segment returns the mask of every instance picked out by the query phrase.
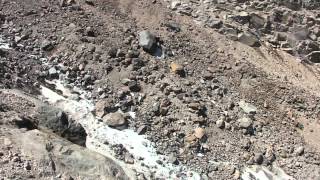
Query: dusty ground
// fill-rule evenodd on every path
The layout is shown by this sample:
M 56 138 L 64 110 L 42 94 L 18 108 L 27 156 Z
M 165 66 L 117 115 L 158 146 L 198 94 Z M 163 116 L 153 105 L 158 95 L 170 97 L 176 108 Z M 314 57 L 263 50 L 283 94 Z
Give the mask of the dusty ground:
M 166 155 L 172 163 L 184 165 L 201 174 L 204 179 L 226 179 L 239 178 L 238 172 L 243 168 L 253 164 L 261 164 L 265 166 L 278 165 L 288 174 L 296 179 L 320 179 L 319 99 L 319 65 L 300 62 L 297 58 L 279 49 L 275 49 L 265 45 L 253 47 L 231 40 L 214 29 L 198 25 L 192 17 L 178 14 L 170 9 L 166 1 L 103 0 L 89 1 L 79 0 L 72 4 L 61 7 L 58 1 L 13 0 L 9 1 L 1 0 L 0 5 L 0 33 L 11 45 L 12 49 L 4 50 L 0 63 L 0 87 L 4 89 L 19 89 L 31 94 L 39 94 L 39 84 L 46 85 L 44 79 L 56 79 L 63 74 L 70 87 L 79 87 L 93 93 L 91 99 L 105 104 L 105 109 L 120 109 L 125 112 L 134 111 L 138 114 L 135 119 L 129 119 L 129 128 L 139 131 L 142 126 L 148 138 L 155 143 L 158 153 Z M 37 112 L 30 101 L 25 101 L 21 98 L 0 94 L 1 129 L 0 133 L 2 142 L 0 156 L 2 164 L 0 174 L 5 179 L 26 179 L 30 178 L 41 179 L 41 170 L 36 168 L 26 169 L 28 163 L 38 163 L 31 157 L 24 157 L 19 146 L 6 142 L 12 126 L 7 124 L 14 117 L 18 115 L 24 117 Z M 138 33 L 143 30 L 149 30 L 157 36 L 160 43 L 169 55 L 164 59 L 159 59 L 139 48 Z M 257 108 L 255 115 L 246 113 L 238 106 L 241 99 Z M 185 75 L 181 76 L 172 72 L 170 68 L 171 62 L 184 66 Z M 189 139 L 195 129 L 199 127 L 205 129 L 205 137 Z M 141 89 L 137 92 L 128 90 L 127 80 L 137 82 Z M 245 117 L 252 119 L 252 124 L 247 128 L 240 127 L 238 120 Z M 169 25 L 176 24 L 180 28 L 180 32 L 175 32 Z M 49 74 L 52 66 L 60 71 L 56 74 Z M 55 177 L 59 175 L 47 173 L 46 178 Z M 39 165 L 32 165 L 32 167 L 46 167 Z M 118 175 L 112 178 L 123 178 Z M 22 160 L 16 161 L 17 157 Z

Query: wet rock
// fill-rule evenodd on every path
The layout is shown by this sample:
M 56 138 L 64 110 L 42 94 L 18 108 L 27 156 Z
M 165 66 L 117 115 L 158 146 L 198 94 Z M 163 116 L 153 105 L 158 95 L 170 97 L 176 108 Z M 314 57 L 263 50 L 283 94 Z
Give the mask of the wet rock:
M 257 108 L 251 104 L 244 102 L 246 101 L 241 100 L 238 104 L 239 104 L 239 106 L 245 113 L 250 114 L 256 114 L 257 110 Z
M 244 32 L 239 34 L 238 35 L 238 41 L 249 46 L 254 47 L 260 46 L 259 39 L 254 35 L 248 32 Z
M 110 113 L 103 117 L 103 122 L 104 122 L 109 126 L 113 128 L 115 128 L 121 130 L 127 128 L 128 123 L 123 114 L 119 113 L 120 112 L 116 112 L 114 113 Z
M 238 120 L 239 124 L 240 129 L 241 128 L 245 128 L 246 129 L 252 126 L 253 121 L 249 118 L 242 118 Z
M 141 31 L 139 34 L 139 45 L 145 49 L 147 51 L 152 51 L 154 46 L 155 46 L 156 42 L 156 38 L 151 32 L 147 31 Z

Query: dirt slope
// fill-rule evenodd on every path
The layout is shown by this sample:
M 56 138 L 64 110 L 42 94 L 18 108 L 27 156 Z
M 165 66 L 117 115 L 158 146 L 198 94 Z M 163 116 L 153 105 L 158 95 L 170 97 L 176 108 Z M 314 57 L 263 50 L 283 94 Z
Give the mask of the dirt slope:
M 61 4 L 57 1 L 14 0 L 0 2 L 0 34 L 10 45 L 11 49 L 4 49 L 1 55 L 0 80 L 0 87 L 4 89 L 20 89 L 30 94 L 39 95 L 40 85 L 50 86 L 44 79 L 62 79 L 73 91 L 75 98 L 82 98 L 80 88 L 93 94 L 87 98 L 97 103 L 95 115 L 99 115 L 99 110 L 106 114 L 121 110 L 127 119 L 127 127 L 147 136 L 156 145 L 157 153 L 169 157 L 164 161 L 185 166 L 201 174 L 203 179 L 224 179 L 239 178 L 243 168 L 252 165 L 279 166 L 289 175 L 297 179 L 315 179 L 320 177 L 319 100 L 319 64 L 302 61 L 279 48 L 272 47 L 266 42 L 261 41 L 261 47 L 252 47 L 231 39 L 220 31 L 197 22 L 193 17 L 173 10 L 171 1 L 121 0 L 87 0 L 65 1 Z M 1 127 L 17 129 L 5 123 L 12 113 L 25 112 L 20 116 L 26 116 L 32 112 L 24 101 L 1 94 L 0 108 L 2 121 Z M 147 30 L 154 34 L 161 57 L 143 49 L 139 43 L 139 32 Z M 6 178 L 13 177 L 6 169 L 1 169 Z M 121 178 L 122 170 L 119 170 L 113 178 Z M 6 137 L 10 130 L 1 131 L 1 136 Z M 136 112 L 136 118 L 129 117 L 128 112 Z M 6 110 L 6 105 L 11 104 L 17 108 Z M 1 151 L 10 152 L 4 144 Z M 24 171 L 18 178 L 27 178 Z M 5 161 L 6 154 L 0 158 Z M 47 177 L 56 176 L 49 173 Z

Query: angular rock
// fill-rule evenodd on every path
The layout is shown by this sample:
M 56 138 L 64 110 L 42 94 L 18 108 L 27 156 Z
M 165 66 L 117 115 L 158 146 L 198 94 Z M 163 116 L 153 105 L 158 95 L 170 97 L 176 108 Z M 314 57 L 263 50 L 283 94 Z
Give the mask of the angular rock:
M 171 8 L 172 10 L 176 10 L 178 6 L 182 5 L 181 4 L 181 1 L 179 0 L 175 0 L 171 2 Z
M 259 39 L 254 35 L 248 32 L 245 32 L 238 34 L 238 41 L 242 43 L 252 47 L 256 47 L 260 46 Z
M 51 106 L 40 106 L 38 109 L 38 113 L 36 116 L 36 118 L 39 122 L 38 126 L 41 128 L 44 128 L 49 130 L 56 134 L 66 138 L 67 139 L 77 144 L 84 146 L 85 144 L 87 134 L 83 127 L 79 124 L 69 119 L 66 113 L 59 109 Z
M 174 62 L 170 64 L 171 71 L 176 74 L 183 75 L 184 73 L 184 68 L 181 64 L 175 63 Z
M 103 122 L 104 122 L 109 126 L 113 128 L 115 128 L 121 130 L 126 128 L 127 127 L 127 123 L 128 123 L 123 114 L 119 113 L 120 112 L 116 112 L 114 113 L 110 113 L 103 117 Z
M 101 118 L 105 115 L 106 111 L 105 112 L 106 106 L 106 102 L 102 100 L 100 101 L 98 101 L 95 106 L 95 112 L 96 116 Z
M 41 49 L 45 51 L 49 51 L 53 49 L 54 47 L 52 43 L 50 43 L 52 42 L 48 40 L 44 40 L 41 45 Z
M 205 129 L 201 128 L 197 128 L 194 130 L 194 134 L 193 134 L 196 138 L 201 139 L 205 134 Z
M 140 126 L 137 130 L 137 133 L 140 135 L 145 134 L 147 130 L 147 126 L 145 125 Z
M 148 51 L 152 51 L 152 50 L 156 43 L 156 38 L 151 32 L 147 31 L 141 31 L 139 34 L 139 45 L 144 48 L 143 49 Z
M 254 13 L 250 15 L 250 25 L 255 28 L 257 29 L 262 28 L 263 28 L 266 22 L 265 18 L 262 18 L 264 17 L 258 15 Z
M 254 162 L 258 164 L 262 164 L 263 162 L 263 154 L 259 153 L 258 153 L 256 154 L 255 154 L 254 158 Z
M 236 21 L 242 24 L 245 24 L 249 22 L 250 17 L 248 12 L 242 11 L 243 12 L 239 12 L 234 18 Z
M 21 149 L 23 153 L 27 156 L 31 157 L 37 161 L 42 163 L 48 165 L 48 169 L 44 172 L 49 173 L 60 174 L 65 173 L 73 177 L 77 177 L 81 179 L 117 179 L 120 177 L 125 180 L 129 179 L 125 172 L 117 163 L 112 160 L 105 157 L 86 148 L 76 145 L 57 136 L 52 136 L 51 134 L 47 134 L 38 130 L 33 130 L 20 133 L 15 133 L 12 135 L 12 139 Z M 52 164 L 53 168 L 49 165 Z
M 295 154 L 298 156 L 300 156 L 304 154 L 304 147 L 302 146 L 299 147 L 295 149 Z
M 138 92 L 142 89 L 141 88 L 137 81 L 130 81 L 128 84 L 128 89 L 129 87 L 130 91 L 134 92 Z
M 216 121 L 216 123 L 217 127 L 223 129 L 225 126 L 225 122 L 223 120 L 220 120 Z
M 252 126 L 253 121 L 249 118 L 242 118 L 238 120 L 239 126 L 241 128 L 245 128 L 246 129 Z
M 5 57 L 6 53 L 4 50 L 0 49 L 0 57 Z
M 217 19 L 211 19 L 207 21 L 206 24 L 207 26 L 211 28 L 218 29 L 222 27 L 223 22 L 221 20 Z
M 245 113 L 250 114 L 255 114 L 257 112 L 257 108 L 251 104 L 244 102 L 246 101 L 241 100 L 238 104 L 239 104 L 239 106 Z

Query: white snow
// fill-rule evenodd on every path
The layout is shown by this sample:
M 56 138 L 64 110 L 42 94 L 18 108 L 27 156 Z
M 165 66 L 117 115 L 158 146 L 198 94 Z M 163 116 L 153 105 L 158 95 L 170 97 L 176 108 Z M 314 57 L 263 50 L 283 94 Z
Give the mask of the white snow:
M 280 168 L 276 166 L 272 167 L 272 171 L 271 171 L 267 168 L 263 166 L 256 166 L 258 165 L 250 167 L 245 168 L 243 172 L 242 173 L 241 178 L 244 180 L 284 180 L 294 180 L 294 178 L 288 175 Z
M 0 49 L 10 49 L 10 47 L 8 43 L 4 41 L 1 35 L 0 36 Z

